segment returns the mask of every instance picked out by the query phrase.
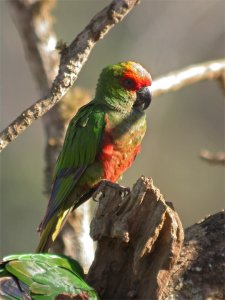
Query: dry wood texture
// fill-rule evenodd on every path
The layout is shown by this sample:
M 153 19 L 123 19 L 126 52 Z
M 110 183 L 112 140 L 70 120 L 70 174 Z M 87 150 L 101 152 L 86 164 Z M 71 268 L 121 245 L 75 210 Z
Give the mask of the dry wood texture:
M 101 299 L 160 299 L 163 291 L 170 277 L 170 272 L 178 257 L 180 252 L 183 240 L 183 230 L 178 215 L 174 211 L 165 201 L 157 188 L 155 188 L 151 179 L 141 177 L 134 186 L 131 192 L 124 190 L 118 185 L 104 182 L 94 196 L 98 199 L 99 205 L 94 218 L 91 224 L 91 235 L 93 239 L 98 241 L 95 259 L 89 271 L 88 277 L 88 281 L 99 293 Z
M 224 229 L 225 223 L 225 215 L 223 211 L 208 217 L 185 230 L 185 239 L 182 246 L 183 230 L 178 216 L 169 203 L 164 200 L 158 189 L 154 187 L 152 180 L 142 177 L 137 181 L 131 192 L 122 189 L 116 184 L 103 183 L 95 194 L 95 198 L 99 201 L 98 207 L 91 225 L 91 235 L 98 243 L 95 259 L 89 271 L 87 278 L 89 282 L 99 293 L 101 299 L 114 299 L 189 300 L 212 300 L 225 299 L 225 233 Z
M 166 300 L 181 300 L 185 299 L 198 300 L 225 300 L 225 229 L 225 215 L 223 211 L 208 217 L 185 230 L 185 239 L 180 256 L 172 272 L 171 278 L 167 288 L 165 289 L 163 299 Z

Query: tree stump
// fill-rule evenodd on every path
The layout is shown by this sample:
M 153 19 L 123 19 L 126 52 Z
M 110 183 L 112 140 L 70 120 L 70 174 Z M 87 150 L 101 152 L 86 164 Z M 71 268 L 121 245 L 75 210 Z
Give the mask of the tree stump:
M 169 203 L 166 203 L 163 197 L 158 189 L 154 187 L 152 179 L 141 177 L 134 186 L 131 192 L 125 190 L 118 185 L 104 182 L 97 191 L 93 197 L 99 201 L 98 208 L 92 221 L 90 234 L 93 239 L 98 241 L 97 249 L 95 255 L 95 259 L 89 271 L 87 278 L 88 282 L 97 290 L 101 299 L 160 299 L 171 275 L 171 271 L 179 256 L 183 241 L 183 229 L 178 216 Z
M 225 216 L 224 211 L 214 214 L 195 224 L 185 230 L 185 239 L 183 245 L 183 231 L 181 223 L 177 214 L 170 203 L 166 202 L 158 189 L 154 187 L 152 180 L 142 176 L 134 186 L 131 192 L 123 189 L 118 185 L 105 182 L 99 188 L 94 196 L 99 202 L 94 218 L 91 224 L 91 237 L 98 242 L 94 261 L 88 273 L 87 280 L 98 292 L 101 299 L 119 299 L 182 300 L 225 300 Z

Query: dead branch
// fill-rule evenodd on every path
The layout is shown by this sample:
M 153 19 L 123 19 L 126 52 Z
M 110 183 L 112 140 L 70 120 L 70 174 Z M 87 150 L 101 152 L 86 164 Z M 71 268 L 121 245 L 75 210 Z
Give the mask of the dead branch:
M 16 27 L 20 34 L 27 60 L 30 68 L 37 84 L 40 96 L 44 95 L 48 92 L 52 82 L 57 74 L 59 59 L 58 51 L 55 49 L 57 41 L 55 33 L 53 29 L 53 19 L 51 15 L 51 11 L 55 4 L 55 0 L 50 1 L 46 0 L 41 1 L 33 0 L 10 0 L 9 2 L 14 21 L 16 23 Z
M 151 179 L 141 177 L 134 186 L 131 192 L 125 193 L 119 185 L 104 183 L 98 190 L 95 195 L 95 199 L 98 199 L 99 205 L 94 218 L 91 224 L 91 235 L 93 239 L 98 241 L 95 259 L 89 271 L 88 278 L 89 283 L 98 291 L 101 299 L 160 299 L 163 291 L 170 277 L 170 272 L 179 255 L 183 239 L 183 230 L 178 216 L 174 210 L 168 206 L 157 188 L 155 188 Z
M 201 150 L 200 157 L 207 162 L 212 164 L 223 165 L 225 164 L 225 152 L 219 152 L 215 154 L 214 154 L 207 150 L 203 150 L 202 152 Z
M 169 73 L 168 75 L 159 78 L 155 80 L 150 88 L 151 92 L 154 97 L 173 91 L 177 90 L 192 84 L 197 83 L 204 80 L 217 80 L 220 84 L 223 94 L 225 91 L 225 59 L 216 60 L 208 62 L 201 64 L 190 66 L 178 71 Z M 221 164 L 221 165 L 225 163 L 225 153 L 221 152 L 215 155 L 212 154 L 207 151 L 200 152 L 200 157 L 205 160 L 213 164 Z
M 139 3 L 139 0 L 114 0 L 95 16 L 84 29 L 72 42 L 67 48 L 65 45 L 61 53 L 61 57 L 58 74 L 52 85 L 50 92 L 44 97 L 31 106 L 26 110 L 6 128 L 0 133 L 0 150 L 3 149 L 37 119 L 44 115 L 49 110 L 60 100 L 74 83 L 82 67 L 86 61 L 92 49 L 98 41 L 104 37 L 112 27 L 122 20 L 137 3 Z
M 154 97 L 173 91 L 175 91 L 189 85 L 205 80 L 218 80 L 224 75 L 225 71 L 225 59 L 218 60 L 207 62 L 200 64 L 189 66 L 181 70 L 174 72 L 172 72 L 157 79 L 153 83 L 151 87 L 151 92 Z
M 14 21 L 21 37 L 29 67 L 37 85 L 40 97 L 43 97 L 48 91 L 52 82 L 57 74 L 59 62 L 59 56 L 58 52 L 55 48 L 57 41 L 56 35 L 53 29 L 53 19 L 51 15 L 51 10 L 55 4 L 55 0 L 51 1 L 45 0 L 41 1 L 33 0 L 10 0 L 9 2 Z M 46 164 L 45 173 L 45 178 L 44 182 L 45 186 L 45 191 L 49 194 L 51 187 L 51 181 L 53 169 L 64 139 L 67 122 L 61 116 L 60 106 L 57 105 L 51 110 L 42 119 L 44 126 L 47 141 L 45 151 Z

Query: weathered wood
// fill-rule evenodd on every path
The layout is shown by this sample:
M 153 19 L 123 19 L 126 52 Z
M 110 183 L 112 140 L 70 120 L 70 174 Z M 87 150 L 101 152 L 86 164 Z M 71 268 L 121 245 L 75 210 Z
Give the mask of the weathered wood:
M 153 184 L 152 179 L 141 177 L 134 186 L 131 192 L 124 190 L 118 185 L 105 182 L 100 187 L 94 196 L 99 202 L 98 208 L 91 224 L 91 235 L 93 239 L 98 241 L 95 259 L 89 271 L 87 279 L 90 284 L 98 291 L 101 299 L 160 299 L 163 291 L 170 278 L 170 271 L 179 256 L 183 240 L 183 230 L 178 216 L 174 210 L 168 206 L 160 192 Z
M 177 262 L 172 271 L 172 275 L 168 285 L 164 292 L 163 299 L 170 300 L 190 299 L 193 300 L 224 300 L 225 298 L 225 218 L 224 210 L 208 217 L 185 230 L 185 238 L 180 257 Z

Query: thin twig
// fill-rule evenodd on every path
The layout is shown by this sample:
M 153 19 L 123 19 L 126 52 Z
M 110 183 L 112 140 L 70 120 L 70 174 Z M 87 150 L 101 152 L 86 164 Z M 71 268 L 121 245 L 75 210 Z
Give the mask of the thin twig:
M 204 64 L 193 65 L 185 68 L 176 72 L 172 72 L 165 76 L 163 76 L 155 80 L 150 88 L 153 97 L 168 93 L 168 92 L 175 91 L 189 85 L 205 80 L 218 80 L 223 91 L 224 94 L 225 90 L 225 59 L 219 59 L 221 60 L 216 60 L 204 63 Z M 212 154 L 208 151 L 202 151 L 200 155 L 201 158 L 213 164 L 221 164 L 219 165 L 225 164 L 225 153 L 223 152 L 216 154 L 217 155 Z
M 104 37 L 112 27 L 113 27 L 124 18 L 135 5 L 139 3 L 139 0 L 113 0 L 112 2 L 96 15 L 79 35 L 74 40 L 69 47 L 65 47 L 62 52 L 58 75 L 57 76 L 48 95 L 39 100 L 33 105 L 26 110 L 14 121 L 0 133 L 0 151 L 3 149 L 12 141 L 36 120 L 42 116 L 56 104 L 65 94 L 74 83 L 80 71 L 87 59 L 92 49 L 98 41 Z
M 225 152 L 219 152 L 215 154 L 214 154 L 207 150 L 203 150 L 202 152 L 201 150 L 200 156 L 202 159 L 212 164 L 225 165 Z
M 154 81 L 151 87 L 151 92 L 154 97 L 167 93 L 171 91 L 175 91 L 189 85 L 205 80 L 215 80 L 220 79 L 220 77 L 224 76 L 225 70 L 225 59 L 219 59 L 221 60 L 216 60 L 200 64 L 190 66 L 178 71 L 170 73 L 167 75 L 159 78 Z

